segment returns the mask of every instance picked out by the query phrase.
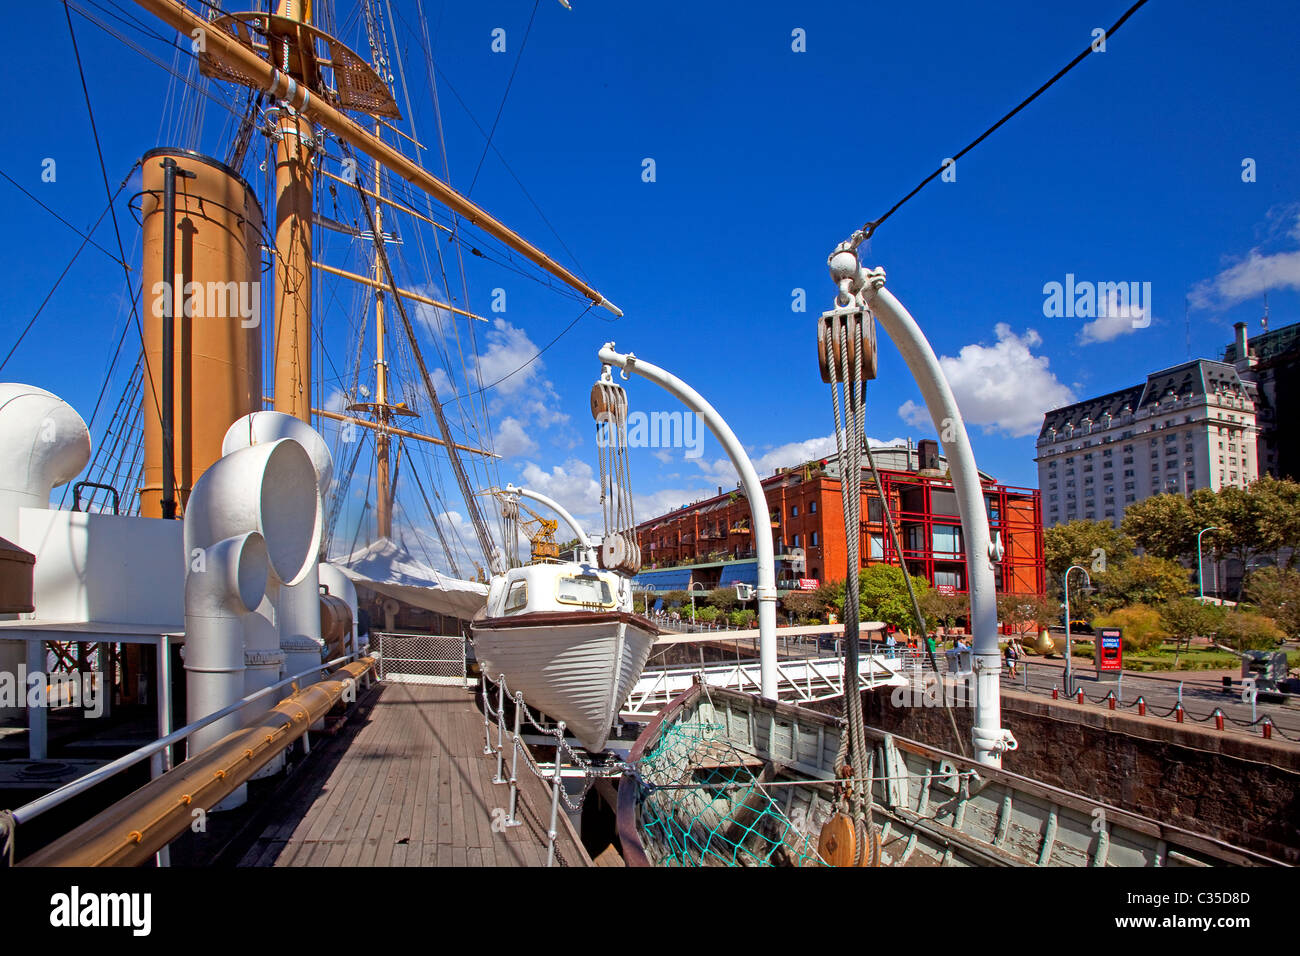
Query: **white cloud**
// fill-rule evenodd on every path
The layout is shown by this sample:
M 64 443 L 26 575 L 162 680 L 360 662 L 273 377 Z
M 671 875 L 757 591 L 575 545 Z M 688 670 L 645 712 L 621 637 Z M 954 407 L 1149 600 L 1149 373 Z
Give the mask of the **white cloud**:
M 1198 309 L 1227 308 L 1275 289 L 1300 289 L 1300 251 L 1281 252 L 1269 255 L 1261 254 L 1258 249 L 1252 249 L 1244 260 L 1226 269 L 1211 279 L 1204 280 L 1196 285 L 1190 294 L 1191 305 Z
M 590 464 L 572 457 L 561 465 L 553 466 L 549 472 L 532 462 L 525 463 L 521 476 L 523 486 L 546 495 L 564 507 L 580 520 L 601 515 L 600 488 Z
M 1078 344 L 1090 344 L 1107 342 L 1140 329 L 1149 327 L 1151 323 L 1150 302 L 1143 305 L 1128 302 L 1125 295 L 1123 302 L 1113 288 L 1108 290 L 1107 302 L 1099 303 L 1099 317 L 1084 324 L 1078 335 Z
M 541 381 L 544 365 L 540 358 L 534 359 L 539 350 L 524 330 L 514 326 L 503 318 L 497 318 L 486 335 L 487 345 L 477 358 L 478 373 L 484 387 L 496 383 L 493 390 L 500 395 L 512 395 L 520 392 L 535 381 Z M 550 382 L 545 382 L 546 388 L 550 389 Z
M 1001 431 L 1017 438 L 1039 431 L 1045 410 L 1069 404 L 1075 400 L 1073 392 L 1050 371 L 1048 357 L 1032 353 L 1043 342 L 1036 330 L 1030 329 L 1018 337 L 1005 322 L 995 326 L 997 345 L 972 344 L 963 347 L 956 358 L 946 356 L 940 357 L 940 364 L 967 424 L 984 426 L 986 432 Z M 918 427 L 933 428 L 926 407 L 909 400 L 899 407 L 898 413 L 904 421 Z
M 512 417 L 506 417 L 497 423 L 494 445 L 495 451 L 504 458 L 508 458 L 530 454 L 536 451 L 538 447 L 536 442 L 527 433 L 521 423 Z
M 1190 304 L 1196 309 L 1226 309 L 1275 289 L 1300 289 L 1300 249 L 1265 254 L 1262 244 L 1249 250 L 1245 258 L 1229 266 L 1213 277 L 1196 284 L 1189 295 Z M 1268 243 L 1283 231 L 1289 240 L 1300 241 L 1300 204 L 1289 204 L 1269 210 Z
M 760 478 L 768 477 L 779 468 L 799 465 L 811 460 L 828 457 L 837 453 L 834 433 L 828 435 L 789 443 L 771 449 L 756 457 L 750 448 L 751 460 Z M 730 489 L 740 479 L 729 458 L 719 458 L 711 460 L 699 460 L 695 463 L 709 479 Z M 899 437 L 887 441 L 871 438 L 867 440 L 873 448 L 906 443 L 906 439 Z

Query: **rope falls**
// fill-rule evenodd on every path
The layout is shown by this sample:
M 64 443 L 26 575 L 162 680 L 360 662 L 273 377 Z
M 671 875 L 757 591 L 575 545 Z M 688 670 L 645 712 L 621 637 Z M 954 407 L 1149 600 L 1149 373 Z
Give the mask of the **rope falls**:
M 870 776 L 874 752 L 867 744 L 859 680 L 860 636 L 859 584 L 861 509 L 860 479 L 865 435 L 865 382 L 876 375 L 876 347 L 874 322 L 861 296 L 843 287 L 836 299 L 836 307 L 822 314 L 818 324 L 818 351 L 822 380 L 830 384 L 845 531 L 847 565 L 843 614 L 845 639 L 844 712 L 847 733 L 842 735 L 837 762 L 841 783 L 838 789 L 839 811 L 822 831 L 823 854 L 829 857 L 842 857 L 850 866 L 873 863 L 868 846 L 879 840 L 873 824 L 870 786 L 853 785 L 854 776 Z
M 641 553 L 637 539 L 628 458 L 628 437 L 627 433 L 628 403 L 625 389 L 614 381 L 610 366 L 604 365 L 600 379 L 593 386 L 591 393 L 591 410 L 595 421 L 600 477 L 601 499 L 605 532 L 599 552 L 599 562 L 602 568 L 634 576 L 641 567 Z

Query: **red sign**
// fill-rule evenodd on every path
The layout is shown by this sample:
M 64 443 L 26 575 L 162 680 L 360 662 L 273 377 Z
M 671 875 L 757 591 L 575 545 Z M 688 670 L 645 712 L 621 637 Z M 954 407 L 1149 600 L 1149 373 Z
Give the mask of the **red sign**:
M 940 594 L 949 595 L 954 595 L 958 592 L 955 586 L 946 584 L 936 585 L 936 589 Z
M 1096 667 L 1100 671 L 1122 671 L 1122 628 L 1098 628 L 1096 633 L 1095 654 Z
M 805 578 L 803 579 L 798 579 L 798 588 L 801 590 L 816 590 L 819 586 L 819 580 Z

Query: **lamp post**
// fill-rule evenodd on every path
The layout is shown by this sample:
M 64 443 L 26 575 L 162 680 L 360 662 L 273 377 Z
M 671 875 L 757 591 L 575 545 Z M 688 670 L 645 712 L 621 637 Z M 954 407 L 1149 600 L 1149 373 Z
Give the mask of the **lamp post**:
M 1071 571 L 1078 570 L 1082 572 L 1087 583 L 1086 587 L 1091 588 L 1090 577 L 1086 568 L 1080 565 L 1072 565 L 1066 571 L 1064 581 L 1065 607 L 1065 628 L 1066 632 L 1065 649 L 1065 692 L 1067 696 L 1073 695 L 1072 672 L 1071 618 L 1069 590 L 1069 576 Z
M 1198 579 L 1198 594 L 1199 598 L 1203 603 L 1204 595 L 1202 569 L 1202 562 L 1201 539 L 1202 535 L 1209 531 L 1219 530 L 1218 526 L 1212 526 L 1199 531 L 1197 537 L 1197 557 Z
M 707 590 L 704 586 L 702 582 L 696 581 L 692 581 L 688 587 L 688 591 L 691 602 L 691 617 L 692 625 L 696 624 L 696 615 L 695 594 L 697 590 L 703 592 Z

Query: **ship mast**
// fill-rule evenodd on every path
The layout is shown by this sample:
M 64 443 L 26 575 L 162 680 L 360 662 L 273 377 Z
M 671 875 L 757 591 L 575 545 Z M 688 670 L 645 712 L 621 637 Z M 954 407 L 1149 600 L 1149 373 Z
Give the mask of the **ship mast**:
M 377 536 L 391 539 L 395 486 L 390 476 L 392 437 L 391 423 L 394 417 L 401 415 L 416 417 L 416 413 L 401 402 L 394 404 L 389 402 L 388 364 L 386 354 L 385 292 L 388 287 L 381 257 L 377 249 L 372 258 L 372 280 L 375 290 L 375 366 L 376 385 L 374 402 L 356 402 L 348 405 L 348 411 L 366 413 L 372 418 L 376 444 Z M 374 160 L 374 191 L 362 190 L 377 200 L 374 212 L 375 244 L 387 243 L 383 232 L 383 213 L 382 176 L 385 171 L 381 163 Z M 378 121 L 374 130 L 377 139 L 381 133 Z
M 311 423 L 312 284 L 313 166 L 314 137 L 312 123 L 285 100 L 277 106 L 275 154 L 276 200 L 275 209 L 274 324 L 275 410 Z M 282 36 L 278 57 L 281 70 L 300 83 L 310 84 L 315 78 L 305 76 L 307 62 L 297 44 Z M 311 25 L 311 0 L 279 0 L 277 15 L 293 22 Z

